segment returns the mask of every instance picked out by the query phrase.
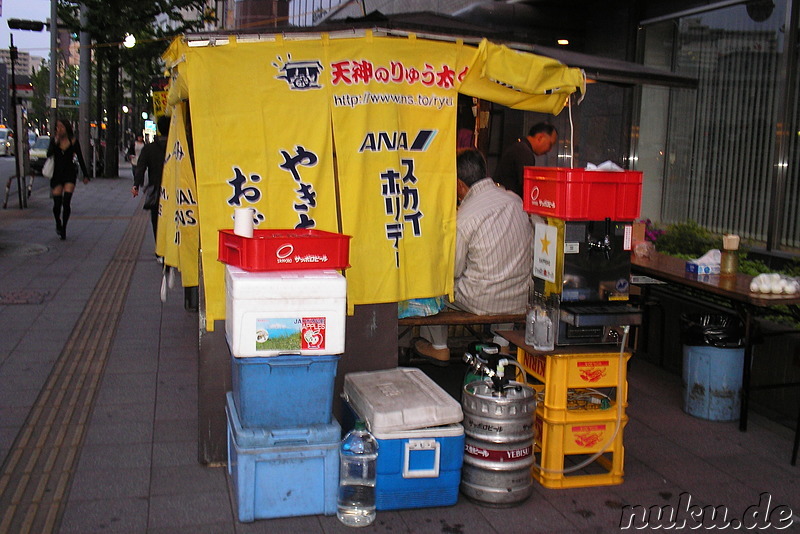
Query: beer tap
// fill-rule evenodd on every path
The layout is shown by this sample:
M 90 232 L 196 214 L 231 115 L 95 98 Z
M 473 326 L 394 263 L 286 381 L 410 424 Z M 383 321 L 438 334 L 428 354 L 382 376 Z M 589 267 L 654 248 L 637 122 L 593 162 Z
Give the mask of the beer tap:
M 467 350 L 464 354 L 463 359 L 477 373 L 485 375 L 491 380 L 493 390 L 500 393 L 509 386 L 509 379 L 506 375 L 504 367 L 500 362 L 501 359 L 509 357 L 500 353 L 500 346 L 494 343 L 470 343 Z
M 602 239 L 592 240 L 590 236 L 587 236 L 587 242 L 589 253 L 599 252 L 603 254 L 606 260 L 610 260 L 613 249 L 611 241 L 611 218 L 605 218 L 605 234 Z

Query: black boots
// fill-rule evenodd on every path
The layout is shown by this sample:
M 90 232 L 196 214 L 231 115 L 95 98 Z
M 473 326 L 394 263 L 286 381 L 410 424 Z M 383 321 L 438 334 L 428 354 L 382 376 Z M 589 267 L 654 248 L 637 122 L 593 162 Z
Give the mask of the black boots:
M 60 219 L 56 218 L 56 232 L 59 236 L 61 240 L 65 240 L 66 238 L 66 229 L 64 225 L 62 223 Z

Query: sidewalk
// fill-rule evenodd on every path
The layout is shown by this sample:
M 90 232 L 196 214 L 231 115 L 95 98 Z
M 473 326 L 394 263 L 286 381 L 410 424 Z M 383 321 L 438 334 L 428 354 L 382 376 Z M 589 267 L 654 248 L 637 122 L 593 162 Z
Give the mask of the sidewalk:
M 153 242 L 148 216 L 130 196 L 131 170 L 124 168 L 121 177 L 77 185 L 66 242 L 56 236 L 47 189 L 39 176 L 27 209 L 19 210 L 14 202 L 0 213 L 0 455 L 3 461 L 0 482 L 0 533 L 41 532 L 80 533 L 333 533 L 350 531 L 333 517 L 316 516 L 238 523 L 224 466 L 210 467 L 197 463 L 197 313 L 184 311 L 181 284 L 170 290 L 166 304 L 160 301 L 161 268 L 153 259 Z M 605 533 L 618 531 L 624 505 L 678 506 L 680 494 L 689 492 L 695 504 L 727 507 L 728 519 L 738 518 L 766 492 L 772 495 L 771 506 L 786 505 L 792 510 L 794 524 L 783 532 L 800 530 L 800 467 L 789 466 L 792 431 L 752 413 L 748 433 L 739 432 L 736 423 L 714 423 L 690 417 L 681 410 L 680 378 L 633 358 L 629 376 L 629 421 L 625 429 L 625 482 L 620 486 L 551 490 L 534 483 L 534 495 L 522 505 L 508 510 L 479 506 L 462 498 L 452 507 L 380 512 L 376 523 L 363 532 L 480 534 L 495 533 Z

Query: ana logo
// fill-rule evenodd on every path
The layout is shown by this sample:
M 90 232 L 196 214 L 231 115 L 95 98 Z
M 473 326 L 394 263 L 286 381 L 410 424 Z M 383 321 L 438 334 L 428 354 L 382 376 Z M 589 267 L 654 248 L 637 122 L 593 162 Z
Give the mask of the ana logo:
M 276 250 L 276 257 L 281 260 L 290 257 L 293 252 L 293 245 L 290 243 L 288 243 L 283 245 Z
M 280 56 L 276 57 L 278 62 L 274 62 L 273 66 L 277 68 L 280 73 L 276 78 L 285 80 L 289 85 L 292 90 L 320 89 L 319 80 L 320 73 L 324 68 L 318 60 L 298 61 L 292 61 L 290 54 L 285 62 Z
M 359 149 L 359 153 L 368 152 L 395 151 L 403 150 L 414 151 L 426 151 L 436 135 L 437 130 L 419 130 L 409 144 L 409 133 L 401 131 L 389 132 L 384 131 L 374 132 L 367 132 Z

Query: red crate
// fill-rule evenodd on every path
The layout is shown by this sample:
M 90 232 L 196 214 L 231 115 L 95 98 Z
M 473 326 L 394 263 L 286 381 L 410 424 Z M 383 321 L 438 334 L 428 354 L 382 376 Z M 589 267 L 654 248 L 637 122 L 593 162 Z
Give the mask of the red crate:
M 632 221 L 639 217 L 641 201 L 642 171 L 588 171 L 584 169 L 529 167 L 525 167 L 523 203 L 526 212 L 572 221 L 577 220 L 601 220 L 608 218 L 617 221 Z
M 256 229 L 252 238 L 238 236 L 229 229 L 220 229 L 219 234 L 218 261 L 249 271 L 270 271 L 293 270 L 330 269 L 342 270 L 349 267 L 349 243 L 351 236 L 311 229 L 307 230 Z

